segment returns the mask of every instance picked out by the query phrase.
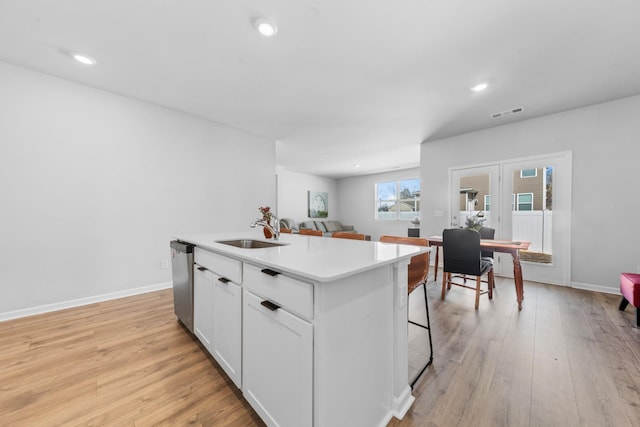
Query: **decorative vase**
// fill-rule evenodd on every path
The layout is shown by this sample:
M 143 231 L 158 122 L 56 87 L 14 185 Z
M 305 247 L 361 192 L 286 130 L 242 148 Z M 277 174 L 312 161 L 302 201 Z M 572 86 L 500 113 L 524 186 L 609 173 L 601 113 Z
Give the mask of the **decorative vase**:
M 263 231 L 265 238 L 269 239 L 273 237 L 273 235 L 271 231 L 266 227 L 263 227 Z M 270 225 L 270 222 L 267 223 Z

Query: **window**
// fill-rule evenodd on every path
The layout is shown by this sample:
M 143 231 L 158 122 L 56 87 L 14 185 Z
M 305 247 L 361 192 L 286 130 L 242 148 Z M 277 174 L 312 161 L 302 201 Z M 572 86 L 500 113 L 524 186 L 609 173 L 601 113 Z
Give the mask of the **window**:
M 484 211 L 490 211 L 490 207 L 491 195 L 485 195 L 484 198 Z
M 523 178 L 529 178 L 536 177 L 537 175 L 537 170 L 536 168 L 533 168 L 529 169 L 522 169 L 520 172 L 520 177 Z
M 419 216 L 420 208 L 420 179 L 408 179 L 399 181 L 376 183 L 375 187 L 376 195 L 376 211 L 375 218 L 383 220 L 386 219 L 412 219 L 416 216 Z
M 522 211 L 532 211 L 533 209 L 533 193 L 518 193 L 517 196 L 517 209 L 515 210 Z

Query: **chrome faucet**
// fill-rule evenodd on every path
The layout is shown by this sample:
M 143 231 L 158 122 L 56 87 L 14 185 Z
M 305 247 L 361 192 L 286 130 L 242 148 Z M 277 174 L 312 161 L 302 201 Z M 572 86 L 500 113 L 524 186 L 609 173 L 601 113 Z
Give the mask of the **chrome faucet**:
M 263 219 L 258 219 L 249 225 L 252 228 L 256 228 L 254 227 L 261 226 L 267 228 L 273 235 L 274 240 L 280 240 L 280 230 L 279 219 L 275 215 L 271 214 L 270 216 L 275 222 L 275 227 L 273 227 L 269 224 Z

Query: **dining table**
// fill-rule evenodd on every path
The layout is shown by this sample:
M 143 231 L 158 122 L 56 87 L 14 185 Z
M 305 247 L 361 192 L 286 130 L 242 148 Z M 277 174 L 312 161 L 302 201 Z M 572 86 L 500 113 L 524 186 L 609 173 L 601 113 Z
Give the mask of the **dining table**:
M 513 262 L 515 288 L 518 306 L 518 310 L 522 310 L 522 303 L 524 296 L 522 269 L 520 259 L 520 250 L 528 250 L 532 242 L 526 241 L 496 240 L 490 239 L 481 239 L 480 246 L 481 250 L 498 252 L 511 254 Z M 430 246 L 435 248 L 435 257 L 434 280 L 437 280 L 437 276 L 439 259 L 439 247 L 443 245 L 443 241 L 442 236 L 432 236 L 427 238 Z

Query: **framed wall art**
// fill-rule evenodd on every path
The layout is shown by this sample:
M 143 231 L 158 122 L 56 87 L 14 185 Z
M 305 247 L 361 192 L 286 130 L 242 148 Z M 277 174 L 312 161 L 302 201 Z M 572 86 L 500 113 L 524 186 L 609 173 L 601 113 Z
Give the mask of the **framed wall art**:
M 308 191 L 308 216 L 311 218 L 328 218 L 328 192 L 322 192 Z

